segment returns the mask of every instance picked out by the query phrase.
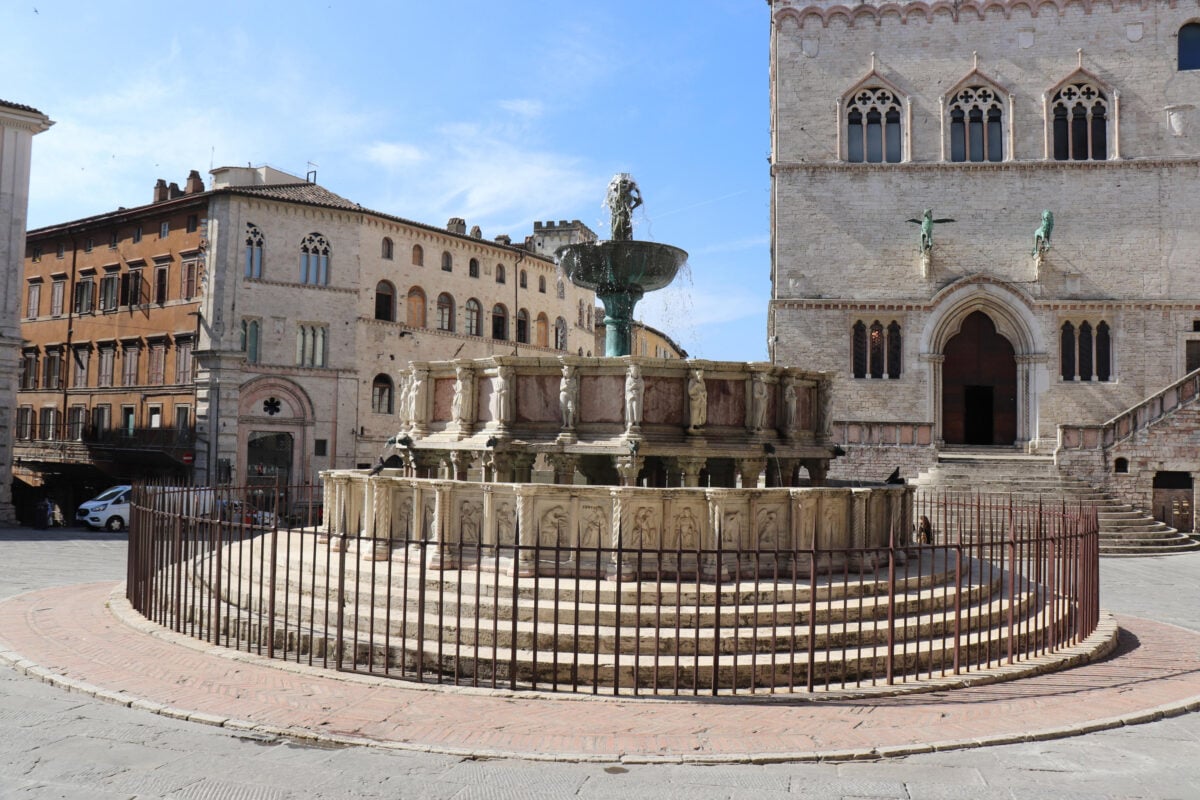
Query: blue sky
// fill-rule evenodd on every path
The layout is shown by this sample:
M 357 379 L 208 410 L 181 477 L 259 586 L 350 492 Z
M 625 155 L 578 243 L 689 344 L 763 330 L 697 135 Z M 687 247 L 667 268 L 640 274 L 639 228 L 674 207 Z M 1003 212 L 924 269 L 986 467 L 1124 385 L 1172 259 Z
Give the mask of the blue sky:
M 599 3 L 395 0 L 391 2 L 180 3 L 0 0 L 7 47 L 0 51 L 0 98 L 35 106 L 58 123 L 35 140 L 29 221 L 33 228 L 149 201 L 155 178 L 182 183 L 189 170 L 236 164 L 267 164 L 301 176 L 315 163 L 320 184 L 366 207 L 440 226 L 452 215 L 480 225 L 486 238 L 506 232 L 516 240 L 532 232 L 533 220 L 581 219 L 603 236 L 608 233 L 602 195 L 612 173 L 631 172 L 647 200 L 636 221 L 635 237 L 674 244 L 690 252 L 691 276 L 641 302 L 638 316 L 670 333 L 697 358 L 765 360 L 765 320 L 769 289 L 769 208 L 768 7 L 762 0 L 610 0 Z

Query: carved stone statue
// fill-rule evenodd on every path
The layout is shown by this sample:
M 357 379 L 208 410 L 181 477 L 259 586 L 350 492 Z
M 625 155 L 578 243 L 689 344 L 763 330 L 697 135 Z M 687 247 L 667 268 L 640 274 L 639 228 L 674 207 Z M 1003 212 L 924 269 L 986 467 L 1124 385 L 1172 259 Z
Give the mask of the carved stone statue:
M 697 430 L 705 425 L 707 420 L 707 391 L 702 368 L 691 371 L 687 388 L 689 403 L 689 428 L 693 431 Z
M 751 410 L 751 430 L 760 431 L 764 427 L 767 410 L 768 391 L 766 384 L 761 375 L 755 374 L 752 380 L 751 397 L 752 401 Z
M 1040 227 L 1035 231 L 1033 248 L 1031 255 L 1038 256 L 1043 254 L 1051 248 L 1051 240 L 1054 224 L 1053 213 L 1049 210 L 1044 210 L 1042 214 Z
M 626 241 L 632 239 L 632 211 L 642 204 L 642 198 L 637 184 L 628 173 L 619 173 L 613 177 L 609 185 L 605 202 L 611 214 L 611 241 Z
M 511 400 L 510 396 L 512 376 L 512 367 L 499 367 L 493 386 L 493 413 L 496 420 L 501 423 L 511 422 Z
M 569 365 L 563 365 L 559 396 L 562 425 L 565 430 L 572 430 L 575 426 L 579 392 L 578 383 L 574 367 Z
M 625 384 L 626 422 L 629 428 L 634 428 L 640 426 L 642 419 L 644 384 L 639 365 L 631 364 L 628 371 Z
M 798 420 L 797 414 L 798 398 L 794 379 L 790 378 L 785 379 L 783 394 L 784 416 L 784 430 L 790 432 L 795 430 L 797 426 Z
M 934 226 L 937 224 L 956 222 L 951 218 L 942 218 L 934 219 L 932 210 L 928 208 L 924 209 L 920 219 L 911 218 L 906 221 L 920 225 L 920 246 L 921 252 L 925 253 L 932 250 L 934 237 Z
M 467 371 L 461 368 L 456 371 L 456 378 L 454 386 L 454 394 L 452 402 L 452 419 L 461 424 L 466 422 L 466 411 L 469 399 L 468 395 L 469 389 L 469 384 L 467 380 Z
M 408 400 L 409 386 L 409 377 L 403 374 L 399 374 L 397 381 L 396 391 L 397 405 L 397 412 L 401 430 L 405 429 L 411 421 L 409 418 L 409 404 Z

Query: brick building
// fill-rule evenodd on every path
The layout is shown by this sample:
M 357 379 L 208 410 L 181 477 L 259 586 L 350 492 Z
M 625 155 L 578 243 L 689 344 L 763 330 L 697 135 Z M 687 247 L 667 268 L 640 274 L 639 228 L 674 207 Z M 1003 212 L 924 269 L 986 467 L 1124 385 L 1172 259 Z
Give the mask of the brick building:
M 574 312 L 594 306 L 594 295 L 560 280 L 552 260 L 502 236 L 489 240 L 457 218 L 442 229 L 366 209 L 314 183 L 267 167 L 214 169 L 209 190 L 195 171 L 182 188 L 159 181 L 150 204 L 29 231 L 22 291 L 22 387 L 17 404 L 17 451 L 23 475 L 31 482 L 57 478 L 60 488 L 154 474 L 233 483 L 315 482 L 319 470 L 371 464 L 395 430 L 395 372 L 411 359 L 471 358 L 501 353 L 592 353 L 595 332 Z M 64 507 L 79 497 L 59 497 Z
M 1200 100 L 1200 10 L 1195 2 L 896 3 L 771 0 L 772 276 L 769 333 L 774 361 L 835 373 L 834 430 L 850 452 L 834 468 L 861 475 L 871 463 L 883 476 L 897 462 L 909 470 L 931 462 L 942 444 L 993 445 L 1053 453 L 1062 423 L 1102 423 L 1200 366 L 1200 232 L 1193 222 L 1200 209 L 1200 133 L 1195 118 Z

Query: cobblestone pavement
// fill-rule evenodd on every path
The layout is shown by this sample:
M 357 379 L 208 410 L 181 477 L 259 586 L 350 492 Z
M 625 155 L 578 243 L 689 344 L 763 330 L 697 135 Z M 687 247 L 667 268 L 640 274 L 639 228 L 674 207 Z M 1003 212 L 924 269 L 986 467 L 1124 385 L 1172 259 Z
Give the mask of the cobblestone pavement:
M 34 681 L 12 669 L 0 668 L 0 797 L 172 797 L 189 798 L 402 797 L 406 798 L 681 797 L 1013 798 L 1194 797 L 1200 781 L 1200 715 L 1193 714 L 1065 739 L 923 754 L 871 762 L 722 765 L 717 766 L 614 763 L 551 763 L 511 759 L 483 759 L 358 747 L 317 747 L 286 739 L 183 721 L 109 703 Z M 0 578 L 0 597 L 48 587 L 120 580 L 124 570 L 124 538 L 73 530 L 51 531 L 0 531 L 4 570 Z M 1103 606 L 1117 613 L 1161 621 L 1199 633 L 1200 553 L 1159 558 L 1106 560 L 1102 564 Z M 1181 642 L 1173 655 L 1195 657 L 1195 636 L 1148 622 L 1140 629 Z M 924 723 L 929 741 L 948 738 L 936 718 Z M 82 585 L 76 593 L 42 592 L 67 607 L 71 596 L 83 597 L 90 589 Z M 1032 713 L 1030 730 L 1046 727 L 1045 714 Z M 1006 704 L 983 705 L 981 715 Z M 28 608 L 35 617 L 54 609 Z M 587 705 L 578 704 L 582 725 Z

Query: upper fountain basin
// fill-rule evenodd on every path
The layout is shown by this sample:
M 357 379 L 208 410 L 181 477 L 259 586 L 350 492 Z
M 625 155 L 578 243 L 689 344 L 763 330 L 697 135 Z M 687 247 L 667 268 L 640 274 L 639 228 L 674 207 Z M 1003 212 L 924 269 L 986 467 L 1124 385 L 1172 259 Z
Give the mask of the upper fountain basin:
M 566 275 L 575 285 L 601 293 L 632 290 L 646 292 L 663 288 L 673 280 L 680 267 L 686 262 L 688 254 L 680 248 L 655 242 L 626 240 L 589 242 L 564 246 L 556 251 L 556 257 Z

